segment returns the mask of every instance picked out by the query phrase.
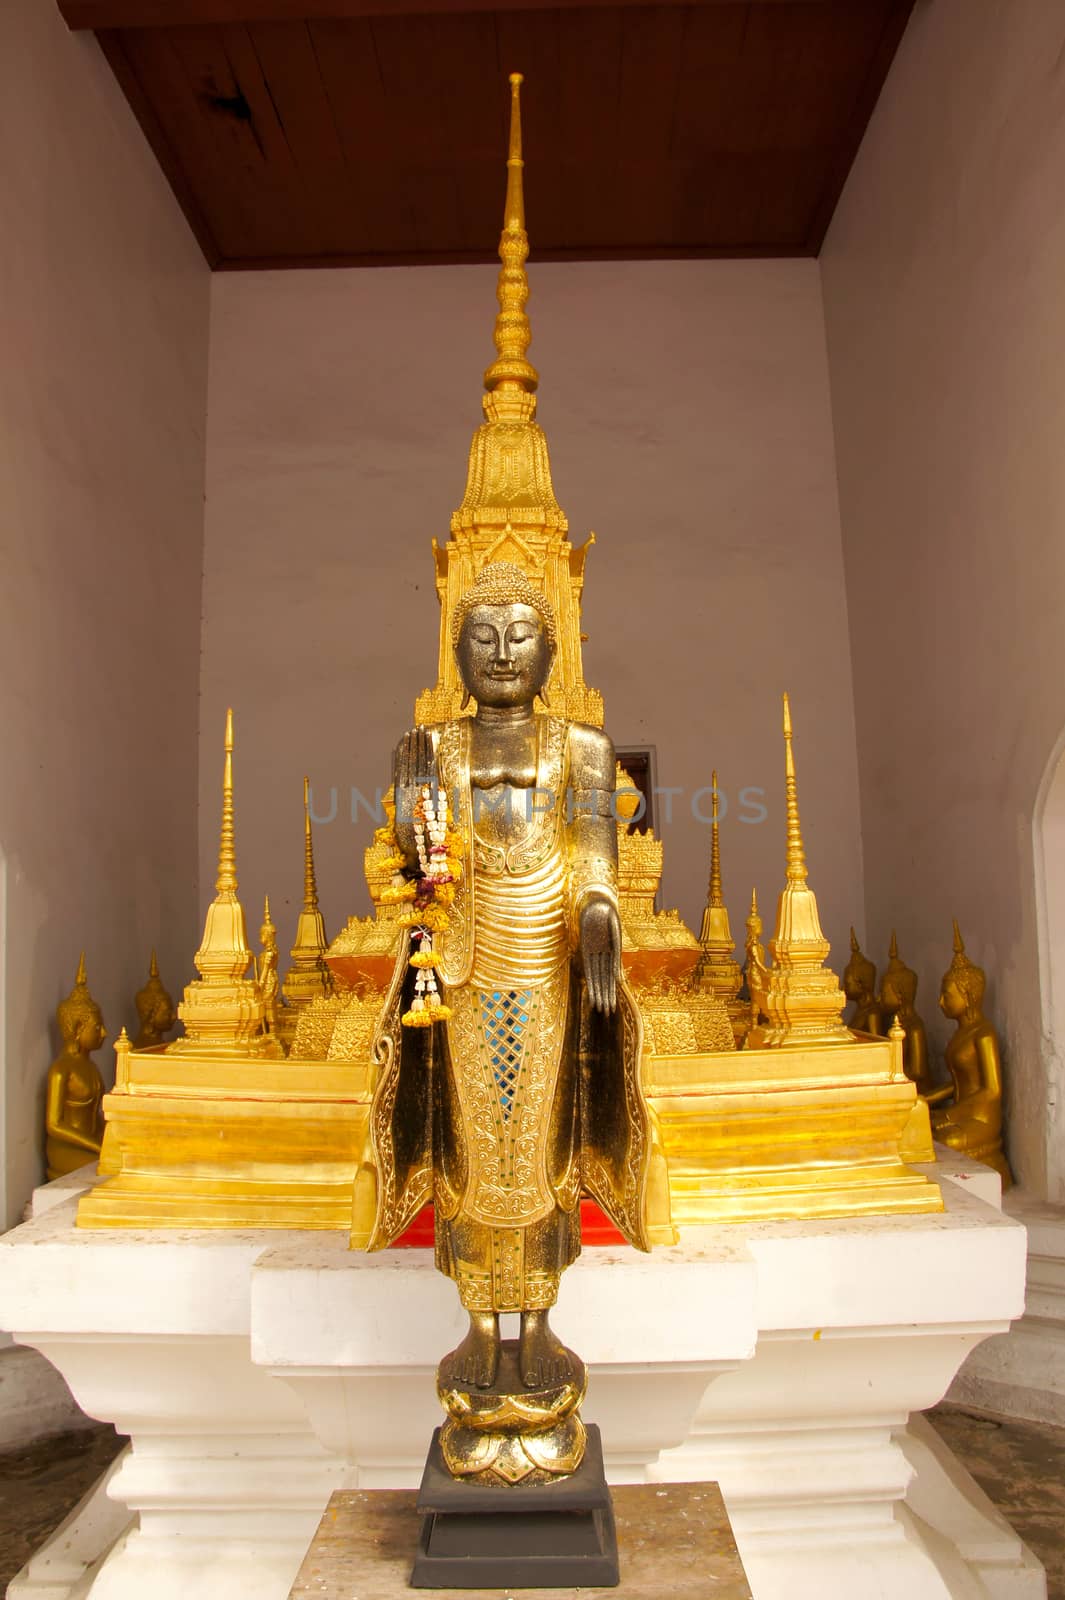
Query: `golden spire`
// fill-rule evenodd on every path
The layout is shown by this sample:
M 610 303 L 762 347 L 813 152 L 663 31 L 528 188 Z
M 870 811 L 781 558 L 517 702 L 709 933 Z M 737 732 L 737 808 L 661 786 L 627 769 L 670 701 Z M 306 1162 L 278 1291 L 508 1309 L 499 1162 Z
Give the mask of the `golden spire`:
M 525 307 L 530 292 L 525 266 L 529 251 L 524 212 L 522 141 L 520 107 L 521 73 L 510 74 L 511 109 L 507 188 L 503 228 L 499 244 L 500 270 L 496 292 L 500 308 L 495 321 L 494 340 L 498 355 L 483 377 L 487 392 L 485 408 L 490 420 L 527 420 L 533 415 L 538 374 L 525 355 L 531 341 L 531 330 Z
M 892 929 L 889 948 L 889 961 L 898 961 L 898 950 L 896 930 Z
M 735 949 L 722 889 L 719 835 L 719 813 L 717 775 L 715 770 L 712 776 L 711 860 L 707 902 L 703 915 L 700 937 L 701 953 L 693 972 L 692 985 L 697 992 L 711 992 L 724 1002 L 728 1010 L 737 1044 L 747 1030 L 748 1008 L 736 1000 L 742 985 L 742 972 L 731 953 Z
M 156 949 L 153 947 L 151 953 L 150 962 L 149 979 L 158 979 L 160 975 L 158 966 Z
M 305 913 L 318 911 L 318 894 L 316 881 L 311 823 L 309 808 L 309 778 L 305 774 L 304 781 L 305 859 L 304 874 L 304 898 L 303 909 Z
M 208 908 L 202 940 L 194 959 L 201 978 L 188 986 L 178 1011 L 186 1032 L 168 1049 L 205 1054 L 244 1055 L 269 1053 L 276 1047 L 262 1039 L 263 1007 L 256 983 L 244 976 L 251 961 L 244 911 L 237 894 L 237 885 L 233 791 L 233 713 L 229 708 L 226 713 L 222 794 L 222 816 L 215 896 Z
M 712 773 L 712 820 L 710 877 L 708 889 L 708 908 L 719 908 L 724 907 L 720 863 L 719 826 L 719 807 L 717 773 L 715 769 Z
M 955 955 L 965 956 L 965 945 L 960 930 L 958 920 L 953 917 L 953 948 Z
M 236 870 L 234 808 L 233 803 L 233 717 L 232 708 L 228 708 L 226 713 L 223 779 L 223 800 L 216 886 L 217 894 L 235 894 L 238 887 Z
M 313 850 L 313 842 L 309 803 L 309 778 L 305 775 L 303 793 L 304 815 L 304 897 L 302 910 L 298 918 L 295 941 L 290 951 L 291 965 L 282 986 L 282 992 L 291 1014 L 283 1017 L 283 1024 L 295 1026 L 296 1008 L 321 996 L 332 994 L 334 989 L 333 975 L 324 958 L 329 943 L 319 905 Z
M 80 954 L 78 967 L 75 980 L 75 987 L 80 988 L 87 987 L 87 975 L 85 959 L 85 952 L 83 948 Z M 955 929 L 957 929 L 957 923 L 955 923 Z
M 786 877 L 789 885 L 799 887 L 807 882 L 807 870 L 798 809 L 797 788 L 792 741 L 793 737 L 789 696 L 785 691 L 783 698 L 783 727 L 785 743 L 785 785 L 787 828 Z
M 752 1030 L 747 1044 L 754 1046 L 778 1046 L 851 1041 L 852 1035 L 840 1019 L 846 1000 L 835 974 L 824 964 L 831 948 L 821 929 L 816 897 L 808 882 L 808 872 L 800 825 L 789 696 L 783 695 L 783 726 L 785 749 L 786 843 L 786 882 L 779 899 L 774 938 L 769 942 L 773 957 L 762 1006 L 769 1022 Z

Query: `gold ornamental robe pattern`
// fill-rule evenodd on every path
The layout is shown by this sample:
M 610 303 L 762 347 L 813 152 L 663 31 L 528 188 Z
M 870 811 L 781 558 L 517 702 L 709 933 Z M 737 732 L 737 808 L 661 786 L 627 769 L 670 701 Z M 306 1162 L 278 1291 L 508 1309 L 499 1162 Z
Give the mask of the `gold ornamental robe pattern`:
M 650 1115 L 640 1087 L 641 1022 L 631 994 L 622 981 L 615 1015 L 606 1018 L 589 1006 L 576 957 L 574 874 L 570 851 L 569 728 L 563 718 L 538 717 L 537 783 L 533 790 L 501 794 L 470 789 L 469 723 L 463 718 L 433 730 L 440 780 L 448 790 L 465 866 L 440 946 L 442 982 L 453 1019 L 430 1029 L 405 1029 L 399 1024 L 410 983 L 406 946 L 399 955 L 373 1044 L 377 1074 L 366 1152 L 355 1190 L 352 1244 L 370 1249 L 387 1248 L 433 1196 L 436 1208 L 438 1265 L 467 1289 L 470 1274 L 498 1278 L 516 1253 L 524 1260 L 525 1306 L 551 1303 L 559 1272 L 579 1252 L 579 1198 L 587 1191 L 635 1246 L 649 1249 L 646 1209 L 652 1146 Z M 509 1288 L 484 1288 L 484 1306 L 513 1310 L 514 1273 Z M 482 1254 L 477 1229 L 493 1234 L 491 1260 L 469 1261 Z

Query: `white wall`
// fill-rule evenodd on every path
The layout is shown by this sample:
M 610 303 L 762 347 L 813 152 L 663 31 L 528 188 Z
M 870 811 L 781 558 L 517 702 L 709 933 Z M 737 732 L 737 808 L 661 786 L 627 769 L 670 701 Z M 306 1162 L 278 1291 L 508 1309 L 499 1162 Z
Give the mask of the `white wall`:
M 0 370 L 0 520 L 4 603 L 0 631 L 0 854 L 6 862 L 2 1039 L 5 1119 L 3 1210 L 13 1222 L 42 1171 L 44 1082 L 56 1048 L 54 1006 L 72 985 L 80 945 L 112 1038 L 133 1017 L 132 996 L 144 979 L 150 946 L 157 942 L 163 974 L 176 984 L 196 930 L 196 741 L 209 272 L 92 36 L 70 34 L 50 0 L 5 0 L 0 9 L 0 297 L 4 341 Z M 110 1041 L 97 1059 L 110 1077 Z
M 617 743 L 657 746 L 659 783 L 684 787 L 667 840 L 664 904 L 677 904 L 697 928 L 705 891 L 710 831 L 691 817 L 691 797 L 717 766 L 734 808 L 722 831 L 726 888 L 739 941 L 752 881 L 771 920 L 783 873 L 781 690 L 792 690 L 802 806 L 813 876 L 830 938 L 839 942 L 862 907 L 857 787 L 848 643 L 819 276 L 814 262 L 536 265 L 533 218 L 532 357 L 541 371 L 540 417 L 552 446 L 555 487 L 577 543 L 594 527 L 600 539 L 588 562 L 585 612 L 587 681 L 605 691 L 608 729 Z M 319 875 L 330 932 L 367 903 L 360 862 L 371 824 L 350 825 L 349 790 L 387 784 L 391 745 L 410 721 L 415 694 L 434 681 L 439 621 L 430 548 L 462 497 L 470 438 L 480 419 L 480 374 L 492 355 L 495 271 L 490 267 L 217 275 L 213 283 L 209 416 L 200 836 L 204 891 L 214 872 L 224 705 L 236 707 L 238 852 L 243 900 L 257 932 L 265 888 L 287 947 L 301 886 L 301 774 L 309 771 L 319 811 L 338 788 L 338 820 L 317 830 Z M 739 789 L 764 787 L 771 813 L 764 826 L 737 821 Z
M 935 0 L 915 11 L 831 228 L 822 261 L 854 666 L 868 917 L 879 950 L 896 923 L 904 953 L 921 971 L 923 1013 L 934 1014 L 938 980 L 949 960 L 951 914 L 959 916 L 972 957 L 988 968 L 990 1010 L 1002 1027 L 1008 1052 L 1008 1149 L 1016 1173 L 1035 1192 L 1065 1199 L 1060 1042 L 1042 1037 L 1032 824 L 1041 781 L 1065 723 L 1065 11 L 1045 0 Z

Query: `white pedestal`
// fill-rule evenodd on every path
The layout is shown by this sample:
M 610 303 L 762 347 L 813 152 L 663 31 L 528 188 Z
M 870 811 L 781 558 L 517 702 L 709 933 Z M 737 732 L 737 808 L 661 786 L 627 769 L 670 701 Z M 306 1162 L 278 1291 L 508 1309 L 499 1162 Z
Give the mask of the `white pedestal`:
M 1010 1416 L 1065 1426 L 1065 1208 L 1053 1207 L 1020 1191 L 1010 1190 L 1004 1200 L 1004 1212 L 1025 1226 L 1028 1234 L 1027 1297 L 1025 1313 L 1009 1332 L 987 1340 L 966 1362 L 950 1390 L 951 1401 Z
M 1040 1572 L 999 1519 L 980 1515 L 960 1467 L 908 1426 L 909 1415 L 939 1401 L 969 1350 L 1023 1310 L 1024 1229 L 970 1193 L 948 1184 L 945 1215 L 689 1230 L 681 1245 L 645 1257 L 624 1247 L 589 1248 L 565 1278 L 555 1324 L 592 1371 L 585 1416 L 600 1423 L 612 1482 L 715 1477 L 721 1482 L 757 1600 L 827 1596 L 1037 1600 Z M 415 1484 L 438 1410 L 431 1380 L 436 1361 L 459 1337 L 463 1322 L 453 1287 L 434 1272 L 430 1251 L 397 1251 L 370 1258 L 347 1251 L 343 1237 L 323 1234 L 90 1232 L 75 1230 L 71 1203 L 57 1206 L 0 1240 L 0 1321 L 55 1363 L 88 1413 L 114 1422 L 134 1443 L 107 1491 L 136 1521 L 84 1587 L 49 1591 L 47 1600 L 185 1600 L 283 1600 L 332 1488 Z

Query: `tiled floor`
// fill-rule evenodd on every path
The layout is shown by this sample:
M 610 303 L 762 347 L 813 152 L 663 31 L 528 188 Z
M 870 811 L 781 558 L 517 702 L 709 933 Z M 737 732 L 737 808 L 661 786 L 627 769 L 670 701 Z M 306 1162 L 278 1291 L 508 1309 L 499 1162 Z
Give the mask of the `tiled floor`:
M 1048 1600 L 1065 1600 L 1065 1430 L 1029 1423 L 993 1419 L 942 1406 L 930 1415 L 944 1438 L 1048 1570 Z M 112 1429 L 100 1427 L 54 1438 L 0 1457 L 0 1591 L 85 1493 L 117 1453 L 121 1443 Z

